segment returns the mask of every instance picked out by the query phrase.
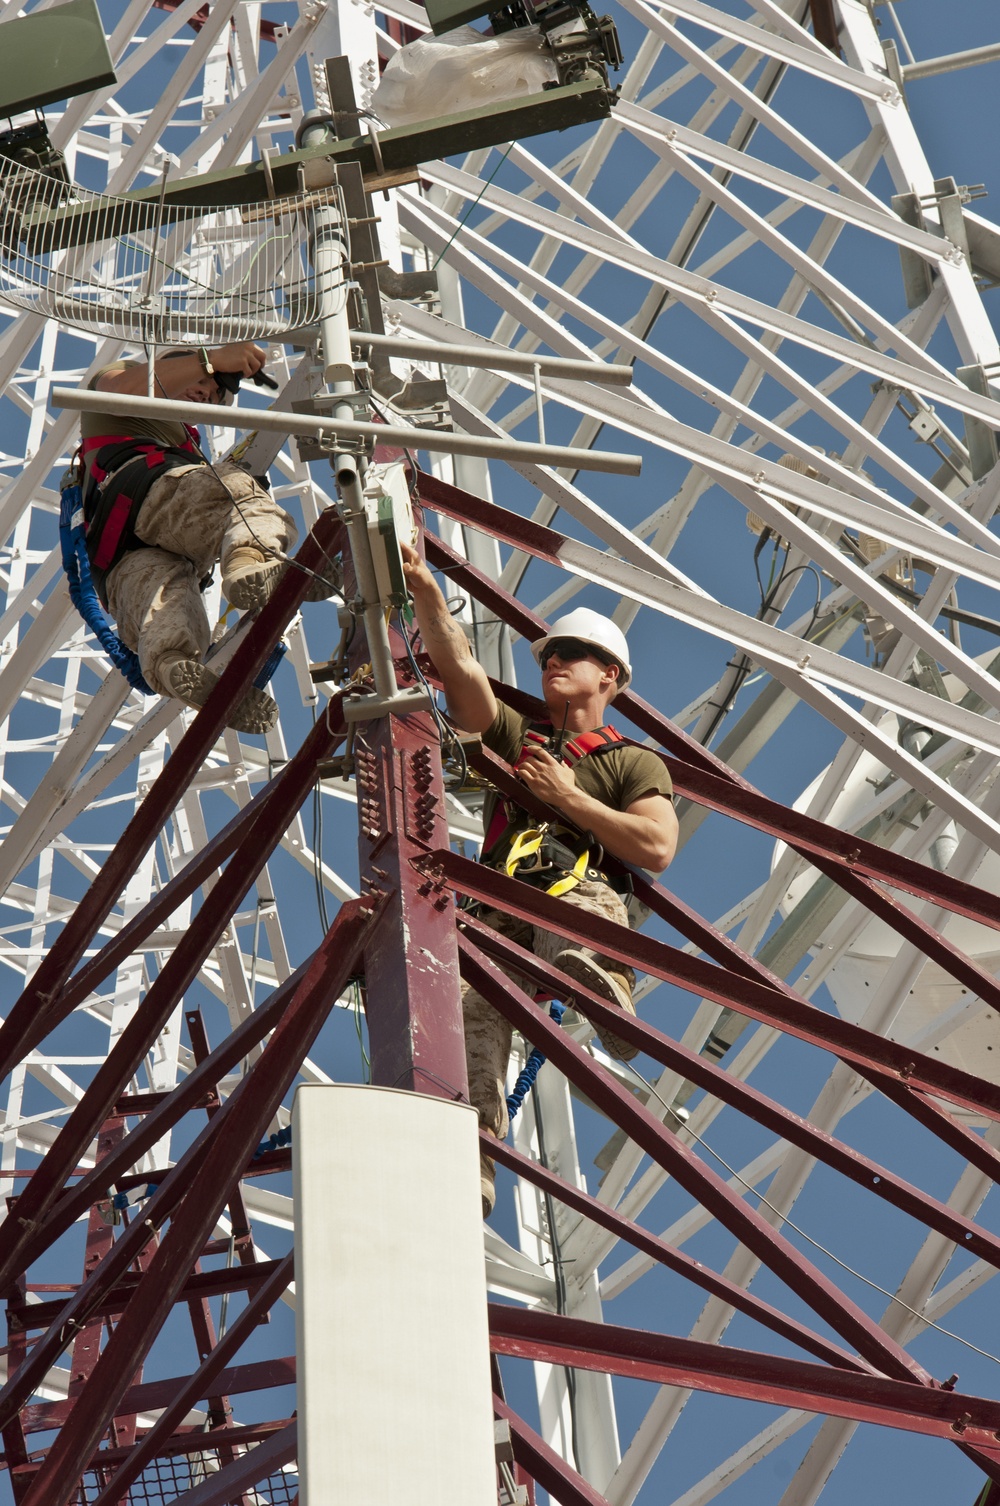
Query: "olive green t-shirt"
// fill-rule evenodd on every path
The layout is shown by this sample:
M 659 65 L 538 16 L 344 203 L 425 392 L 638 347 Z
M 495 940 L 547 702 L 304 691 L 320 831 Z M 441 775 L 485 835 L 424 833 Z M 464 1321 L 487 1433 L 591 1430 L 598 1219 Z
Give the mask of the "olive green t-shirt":
M 158 445 L 166 447 L 180 447 L 186 443 L 188 436 L 183 422 L 129 416 L 94 413 L 83 410 L 80 417 L 81 439 L 109 436 L 108 442 L 119 436 L 154 440 Z M 146 363 L 132 360 L 120 360 L 102 367 L 88 383 L 88 390 L 95 390 L 100 377 L 145 365 Z M 89 477 L 91 462 L 98 452 L 94 449 L 90 451 L 85 460 L 86 471 Z
M 615 811 L 625 811 L 635 801 L 646 795 L 657 794 L 672 799 L 672 780 L 663 762 L 652 750 L 624 744 L 614 744 L 608 748 L 575 761 L 572 766 L 577 784 L 589 795 Z M 483 735 L 483 744 L 511 765 L 518 759 L 528 729 L 532 726 L 532 719 L 517 713 L 499 701 L 497 715 Z M 489 790 L 484 807 L 484 833 L 488 833 L 499 796 Z

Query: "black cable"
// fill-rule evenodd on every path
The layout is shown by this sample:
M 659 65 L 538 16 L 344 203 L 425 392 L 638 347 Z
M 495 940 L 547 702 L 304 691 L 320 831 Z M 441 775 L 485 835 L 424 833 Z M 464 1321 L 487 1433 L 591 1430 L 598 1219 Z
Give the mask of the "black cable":
M 816 597 L 811 617 L 802 636 L 806 642 L 818 619 L 822 602 L 822 583 L 819 573 L 812 564 L 804 564 L 788 569 L 787 565 L 790 549 L 786 546 L 785 557 L 776 579 L 765 588 L 760 571 L 760 556 L 768 540 L 774 536 L 771 528 L 764 528 L 753 553 L 754 568 L 760 596 L 760 607 L 756 615 L 762 621 L 772 606 L 779 589 L 783 583 L 799 573 L 812 573 L 816 583 Z M 752 657 L 744 653 L 738 660 L 729 660 L 726 667 L 734 669 L 738 676 L 725 702 L 717 707 L 715 716 L 700 740 L 707 747 L 724 718 L 732 708 L 741 689 L 752 671 L 753 663 Z M 779 544 L 775 539 L 775 554 Z
M 321 784 L 318 776 L 313 785 L 313 868 L 319 914 L 324 936 L 329 932 L 330 922 L 326 906 L 325 891 L 322 881 L 322 856 L 323 828 Z M 316 725 L 316 710 L 313 706 L 313 724 Z
M 557 1315 L 566 1315 L 568 1311 L 567 1289 L 560 1245 L 556 1226 L 554 1201 L 551 1194 L 546 1189 L 543 1194 L 553 1263 Z M 572 1367 L 566 1366 L 564 1370 L 566 1380 L 572 1436 L 573 1459 L 578 1473 L 583 1474 L 578 1447 L 577 1396 L 576 1374 Z M 549 1170 L 541 1105 L 535 1095 L 533 1102 L 540 1163 Z

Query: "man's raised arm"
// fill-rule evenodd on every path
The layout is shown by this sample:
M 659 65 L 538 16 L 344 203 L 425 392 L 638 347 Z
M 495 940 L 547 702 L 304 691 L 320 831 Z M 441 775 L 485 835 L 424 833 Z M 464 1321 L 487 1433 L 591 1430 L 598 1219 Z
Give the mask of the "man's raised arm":
M 401 543 L 404 570 L 423 644 L 444 686 L 450 715 L 462 730 L 480 734 L 490 726 L 496 714 L 497 704 L 484 669 L 474 657 L 465 634 L 448 609 L 444 596 L 423 559 L 411 546 Z

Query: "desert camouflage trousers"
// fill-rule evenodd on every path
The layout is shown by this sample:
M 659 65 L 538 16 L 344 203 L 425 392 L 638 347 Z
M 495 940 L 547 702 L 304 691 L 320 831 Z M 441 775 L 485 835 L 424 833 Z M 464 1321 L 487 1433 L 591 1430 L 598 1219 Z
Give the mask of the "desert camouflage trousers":
M 463 983 L 462 990 L 467 1066 L 471 1104 L 478 1110 L 481 1126 L 503 1140 L 509 1129 L 505 1084 L 512 1042 L 512 1025 L 470 986 Z M 486 910 L 477 916 L 484 924 L 551 963 L 563 949 L 577 945 L 566 938 L 505 912 Z M 605 882 L 585 879 L 561 898 L 565 904 L 627 926 L 630 920 L 623 899 Z M 627 979 L 630 989 L 634 983 L 634 971 L 589 949 L 579 947 L 600 964 Z M 509 968 L 503 971 L 530 995 L 534 995 L 535 985 Z
M 228 562 L 235 548 L 259 543 L 284 554 L 294 546 L 298 534 L 293 520 L 243 468 L 229 461 L 217 465 L 218 478 L 205 464 L 177 468 L 160 477 L 149 490 L 140 510 L 136 533 L 146 547 L 128 552 L 107 576 L 108 605 L 124 642 L 137 653 L 144 678 L 156 693 L 171 694 L 159 671 L 180 657 L 201 660 L 210 645 L 212 633 L 198 584 L 221 559 L 224 589 Z

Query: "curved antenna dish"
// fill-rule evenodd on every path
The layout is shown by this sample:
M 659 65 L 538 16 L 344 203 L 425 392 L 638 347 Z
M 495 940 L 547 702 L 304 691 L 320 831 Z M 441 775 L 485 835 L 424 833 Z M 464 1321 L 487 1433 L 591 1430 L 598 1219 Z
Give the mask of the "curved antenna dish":
M 89 191 L 0 156 L 0 299 L 15 307 L 97 335 L 157 345 L 194 342 L 215 345 L 251 339 L 274 340 L 316 322 L 319 306 L 316 276 L 308 257 L 315 207 L 339 202 L 336 189 L 318 189 L 308 196 L 277 197 L 259 205 L 197 209 L 173 204 L 165 216 L 163 205 Z M 81 237 L 81 225 L 86 226 L 84 244 L 65 244 Z

